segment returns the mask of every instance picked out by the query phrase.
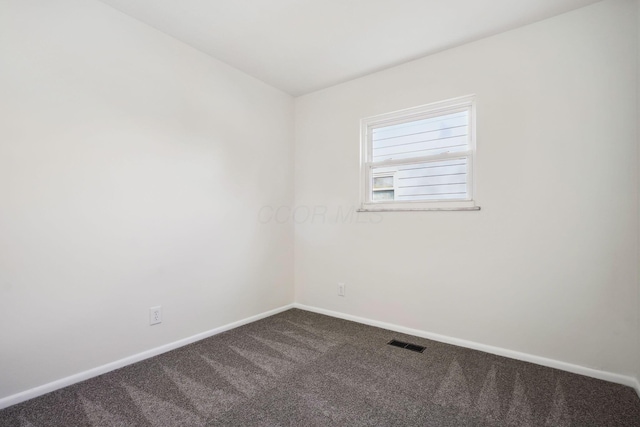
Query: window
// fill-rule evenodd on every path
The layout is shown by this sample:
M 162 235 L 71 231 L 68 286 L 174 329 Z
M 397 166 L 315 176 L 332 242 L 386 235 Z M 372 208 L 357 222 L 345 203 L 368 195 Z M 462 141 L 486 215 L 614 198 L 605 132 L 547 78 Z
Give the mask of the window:
M 473 171 L 475 148 L 475 105 L 473 96 L 459 98 L 368 118 L 361 120 L 361 210 L 479 210 L 473 199 Z
M 389 200 L 394 200 L 395 194 L 395 188 L 394 184 L 395 180 L 395 175 L 396 174 L 386 172 L 382 173 L 374 174 L 373 178 L 372 195 L 372 201 Z

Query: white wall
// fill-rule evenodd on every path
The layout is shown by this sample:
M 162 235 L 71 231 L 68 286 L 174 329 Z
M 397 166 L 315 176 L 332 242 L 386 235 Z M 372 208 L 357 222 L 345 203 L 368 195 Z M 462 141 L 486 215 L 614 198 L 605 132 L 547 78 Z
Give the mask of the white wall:
M 637 78 L 636 82 L 637 96 L 637 122 L 638 126 L 636 132 L 639 148 L 640 146 L 640 0 L 636 0 L 637 6 L 637 25 L 636 29 L 637 33 Z M 636 378 L 640 388 L 640 333 L 636 334 L 638 349 Z M 638 286 L 638 328 L 640 331 L 640 280 Z M 640 257 L 638 260 L 638 268 L 640 271 Z M 640 156 L 638 162 L 638 166 L 640 169 Z M 639 153 L 640 155 L 640 148 Z
M 235 70 L 94 0 L 2 0 L 0 18 L 0 398 L 115 360 L 293 302 L 293 226 L 258 222 L 260 206 L 293 203 L 293 98 Z M 164 323 L 148 327 L 148 307 L 163 305 Z
M 296 300 L 300 303 L 626 375 L 635 375 L 638 364 L 638 142 L 636 138 L 636 3 L 630 0 L 613 0 L 600 3 L 296 99 L 295 201 L 300 213 L 296 226 Z M 477 200 L 482 208 L 480 212 L 428 212 L 364 213 L 336 220 L 336 212 L 356 206 L 358 199 L 359 122 L 360 118 L 473 93 L 477 94 Z M 347 282 L 347 297 L 337 297 L 336 283 Z M 304 215 L 304 205 L 319 213 L 313 218 Z

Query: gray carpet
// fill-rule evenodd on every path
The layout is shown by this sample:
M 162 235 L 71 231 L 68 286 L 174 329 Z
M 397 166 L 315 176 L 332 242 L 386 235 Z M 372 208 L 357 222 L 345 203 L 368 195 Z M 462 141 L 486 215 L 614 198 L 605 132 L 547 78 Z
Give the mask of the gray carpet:
M 101 376 L 0 411 L 0 426 L 315 426 L 640 426 L 640 399 L 631 388 L 539 366 L 294 309 Z M 423 354 L 385 344 L 394 338 L 427 346 Z

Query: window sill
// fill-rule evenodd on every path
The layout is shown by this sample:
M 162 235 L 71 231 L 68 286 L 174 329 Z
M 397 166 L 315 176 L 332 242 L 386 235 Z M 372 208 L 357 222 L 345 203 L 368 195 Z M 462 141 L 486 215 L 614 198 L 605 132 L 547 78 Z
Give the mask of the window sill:
M 433 202 L 421 203 L 395 203 L 391 202 L 367 203 L 362 203 L 357 211 L 358 212 L 383 212 L 406 211 L 478 211 L 482 208 L 474 203 L 473 199 L 466 201 Z

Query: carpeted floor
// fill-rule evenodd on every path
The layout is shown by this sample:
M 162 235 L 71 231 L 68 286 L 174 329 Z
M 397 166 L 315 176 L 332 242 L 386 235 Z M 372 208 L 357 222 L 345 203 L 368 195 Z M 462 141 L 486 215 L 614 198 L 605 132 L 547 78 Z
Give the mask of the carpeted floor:
M 319 426 L 640 426 L 640 399 L 631 388 L 560 371 L 294 309 L 101 376 L 0 411 L 1 426 Z M 418 353 L 386 344 L 393 338 L 426 346 L 424 353 Z

